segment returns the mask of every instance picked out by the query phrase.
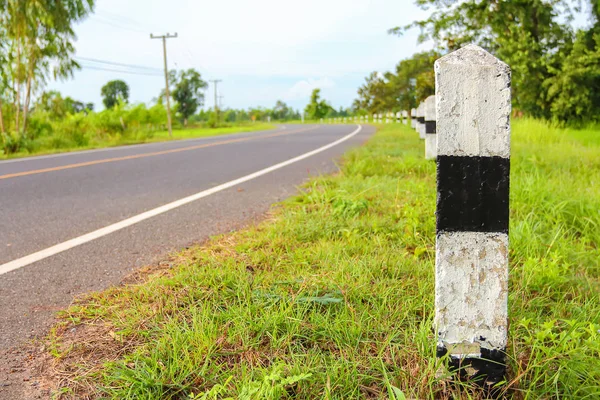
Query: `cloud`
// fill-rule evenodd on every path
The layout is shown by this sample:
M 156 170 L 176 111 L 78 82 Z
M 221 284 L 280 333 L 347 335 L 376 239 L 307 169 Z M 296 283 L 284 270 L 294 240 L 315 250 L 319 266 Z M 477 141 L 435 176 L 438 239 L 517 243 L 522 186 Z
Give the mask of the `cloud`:
M 299 107 L 305 102 L 314 88 L 323 88 L 323 97 L 334 104 L 349 104 L 357 88 L 372 70 L 384 71 L 392 69 L 396 63 L 419 49 L 416 43 L 418 32 L 411 31 L 401 38 L 387 35 L 388 28 L 409 23 L 428 14 L 413 5 L 413 0 L 358 0 L 351 2 L 344 0 L 305 0 L 301 1 L 261 0 L 223 0 L 216 2 L 192 0 L 97 0 L 97 13 L 76 26 L 78 56 L 163 69 L 162 43 L 149 37 L 150 33 L 178 32 L 178 38 L 167 41 L 169 69 L 195 68 L 207 79 L 224 79 L 219 89 L 224 91 L 226 104 L 235 107 L 258 105 L 271 106 L 277 98 Z M 159 93 L 164 85 L 163 77 L 129 75 L 88 69 L 76 73 L 73 82 L 51 82 L 50 87 L 62 91 L 71 97 L 100 104 L 100 87 L 110 79 L 124 79 L 131 86 L 131 101 L 148 101 Z
M 309 97 L 313 90 L 317 88 L 324 89 L 332 88 L 335 86 L 335 82 L 331 79 L 327 77 L 317 79 L 312 79 L 312 78 L 296 82 L 286 93 L 284 96 L 284 100 L 289 101 L 306 98 Z

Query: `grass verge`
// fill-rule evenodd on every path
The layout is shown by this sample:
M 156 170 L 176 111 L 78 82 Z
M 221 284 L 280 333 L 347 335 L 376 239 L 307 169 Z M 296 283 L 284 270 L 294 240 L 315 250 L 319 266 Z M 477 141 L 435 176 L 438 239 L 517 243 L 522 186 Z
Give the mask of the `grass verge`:
M 298 195 L 274 210 L 272 217 L 256 227 L 220 237 L 176 256 L 169 267 L 151 271 L 133 283 L 86 297 L 61 314 L 62 321 L 54 330 L 49 343 L 61 381 L 59 395 L 66 398 L 171 399 L 251 399 L 468 398 L 482 397 L 475 387 L 437 378 L 440 363 L 435 357 L 435 338 L 433 334 L 435 164 L 424 160 L 422 144 L 415 132 L 401 125 L 385 125 L 366 146 L 347 153 L 340 174 L 315 179 Z M 598 398 L 600 388 L 600 131 L 561 131 L 530 119 L 514 122 L 511 207 L 510 341 L 508 351 L 510 359 L 507 393 L 516 398 Z
M 61 138 L 60 135 L 56 135 L 38 138 L 33 142 L 29 149 L 7 155 L 0 152 L 0 160 L 61 153 L 95 149 L 137 144 L 197 138 L 216 136 L 238 133 L 268 130 L 274 129 L 276 125 L 264 123 L 255 123 L 236 126 L 217 128 L 194 128 L 173 130 L 173 139 L 169 138 L 168 131 L 162 131 L 150 132 L 142 131 L 125 135 L 116 134 L 101 136 L 96 136 L 84 142 L 88 143 L 84 145 L 79 145 L 75 142 Z

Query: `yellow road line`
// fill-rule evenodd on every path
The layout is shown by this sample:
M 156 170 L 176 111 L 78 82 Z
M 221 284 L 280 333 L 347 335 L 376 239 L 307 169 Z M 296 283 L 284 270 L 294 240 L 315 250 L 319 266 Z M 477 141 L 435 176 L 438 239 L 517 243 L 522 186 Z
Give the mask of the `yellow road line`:
M 174 153 L 193 150 L 221 145 L 267 138 L 293 134 L 315 129 L 318 127 L 312 127 L 293 131 L 287 131 L 280 133 L 251 137 L 237 139 L 233 139 L 210 143 L 174 149 L 155 152 L 112 158 L 98 160 L 54 167 L 27 171 L 4 175 L 0 175 L 0 180 L 51 172 L 88 166 L 107 163 L 136 159 L 161 155 Z

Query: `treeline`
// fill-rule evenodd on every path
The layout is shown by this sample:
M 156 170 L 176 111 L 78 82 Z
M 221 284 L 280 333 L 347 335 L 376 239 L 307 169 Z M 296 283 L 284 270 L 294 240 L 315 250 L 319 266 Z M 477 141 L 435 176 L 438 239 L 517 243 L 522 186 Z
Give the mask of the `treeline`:
M 430 17 L 407 26 L 390 29 L 390 33 L 402 35 L 407 29 L 420 28 L 419 42 L 434 40 L 435 51 L 417 54 L 399 63 L 395 71 L 382 74 L 372 73 L 360 89 L 353 107 L 371 112 L 393 111 L 412 108 L 434 91 L 433 61 L 440 56 L 470 43 L 475 43 L 485 48 L 510 65 L 512 69 L 513 108 L 515 113 L 575 125 L 600 122 L 600 11 L 600 1 L 534 0 L 509 1 L 505 0 L 416 0 L 416 4 L 431 11 Z M 574 29 L 571 24 L 575 12 L 586 12 L 590 25 L 581 29 Z
M 144 141 L 153 137 L 158 132 L 166 130 L 167 114 L 163 93 L 148 104 L 142 103 L 129 104 L 130 89 L 126 82 L 118 80 L 108 82 L 101 90 L 105 110 L 95 112 L 93 103 L 88 103 L 63 95 L 57 91 L 43 92 L 30 106 L 27 127 L 17 134 L 13 130 L 3 133 L 0 143 L 3 154 L 13 154 L 19 152 L 35 153 L 42 150 L 74 148 L 92 146 L 101 143 L 120 143 Z M 252 107 L 247 109 L 202 109 L 205 95 L 200 91 L 190 91 L 185 79 L 174 79 L 172 90 L 173 103 L 172 110 L 174 129 L 216 128 L 258 122 L 300 120 L 301 113 L 279 100 L 273 108 Z M 14 122 L 6 118 L 12 116 L 10 105 L 4 105 L 5 126 L 14 127 Z M 184 95 L 177 90 L 177 84 L 187 88 Z M 172 72 L 172 75 L 184 76 L 184 74 Z
M 340 107 L 338 111 L 325 100 L 321 98 L 321 89 L 317 88 L 312 91 L 309 103 L 305 108 L 304 113 L 306 118 L 310 120 L 319 120 L 322 118 L 345 117 L 351 116 L 356 114 L 357 110 Z M 363 115 L 366 112 L 362 111 Z

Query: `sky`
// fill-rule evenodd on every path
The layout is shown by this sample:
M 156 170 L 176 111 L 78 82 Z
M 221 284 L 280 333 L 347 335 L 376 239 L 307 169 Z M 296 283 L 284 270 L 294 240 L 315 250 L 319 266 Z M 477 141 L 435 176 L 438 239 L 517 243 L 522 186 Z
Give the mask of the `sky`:
M 273 107 L 277 100 L 282 100 L 296 109 L 304 109 L 314 88 L 321 88 L 323 97 L 336 108 L 350 106 L 366 76 L 373 71 L 391 71 L 399 61 L 432 47 L 431 43 L 417 45 L 418 30 L 412 30 L 401 37 L 389 35 L 386 30 L 396 26 L 403 26 L 426 17 L 430 14 L 414 5 L 414 0 L 102 0 L 96 0 L 95 13 L 76 25 L 76 57 L 140 66 L 142 74 L 129 74 L 113 71 L 123 68 L 116 65 L 81 62 L 89 66 L 77 72 L 72 80 L 51 83 L 49 87 L 83 102 L 94 102 L 97 110 L 102 108 L 100 89 L 109 80 L 122 79 L 130 85 L 130 102 L 151 102 L 164 87 L 162 40 L 150 40 L 150 34 L 178 33 L 178 37 L 167 41 L 169 70 L 194 68 L 200 72 L 204 80 L 220 79 L 221 107 L 246 108 L 253 106 Z M 214 107 L 214 90 L 212 84 L 206 94 L 205 107 Z M 579 16 L 574 25 L 585 25 L 585 17 Z
M 391 70 L 401 59 L 409 57 L 416 52 L 431 49 L 431 44 L 417 45 L 417 30 L 400 37 L 388 35 L 387 29 L 425 17 L 427 13 L 415 6 L 412 0 L 286 0 L 97 0 L 94 14 L 76 25 L 76 57 L 144 67 L 144 75 L 128 74 L 85 67 L 66 82 L 52 82 L 49 87 L 81 101 L 95 103 L 97 109 L 102 108 L 100 92 L 102 86 L 111 79 L 123 79 L 130 87 L 130 102 L 149 102 L 158 95 L 164 86 L 162 40 L 150 40 L 150 34 L 178 33 L 178 37 L 167 41 L 168 69 L 196 68 L 205 80 L 220 79 L 219 92 L 223 107 L 246 108 L 252 106 L 273 107 L 278 99 L 297 109 L 305 108 L 313 88 L 321 88 L 323 97 L 335 107 L 350 107 L 358 88 L 370 72 Z M 123 67 L 84 61 L 86 65 L 119 71 Z M 213 84 L 206 93 L 206 107 L 214 107 Z

